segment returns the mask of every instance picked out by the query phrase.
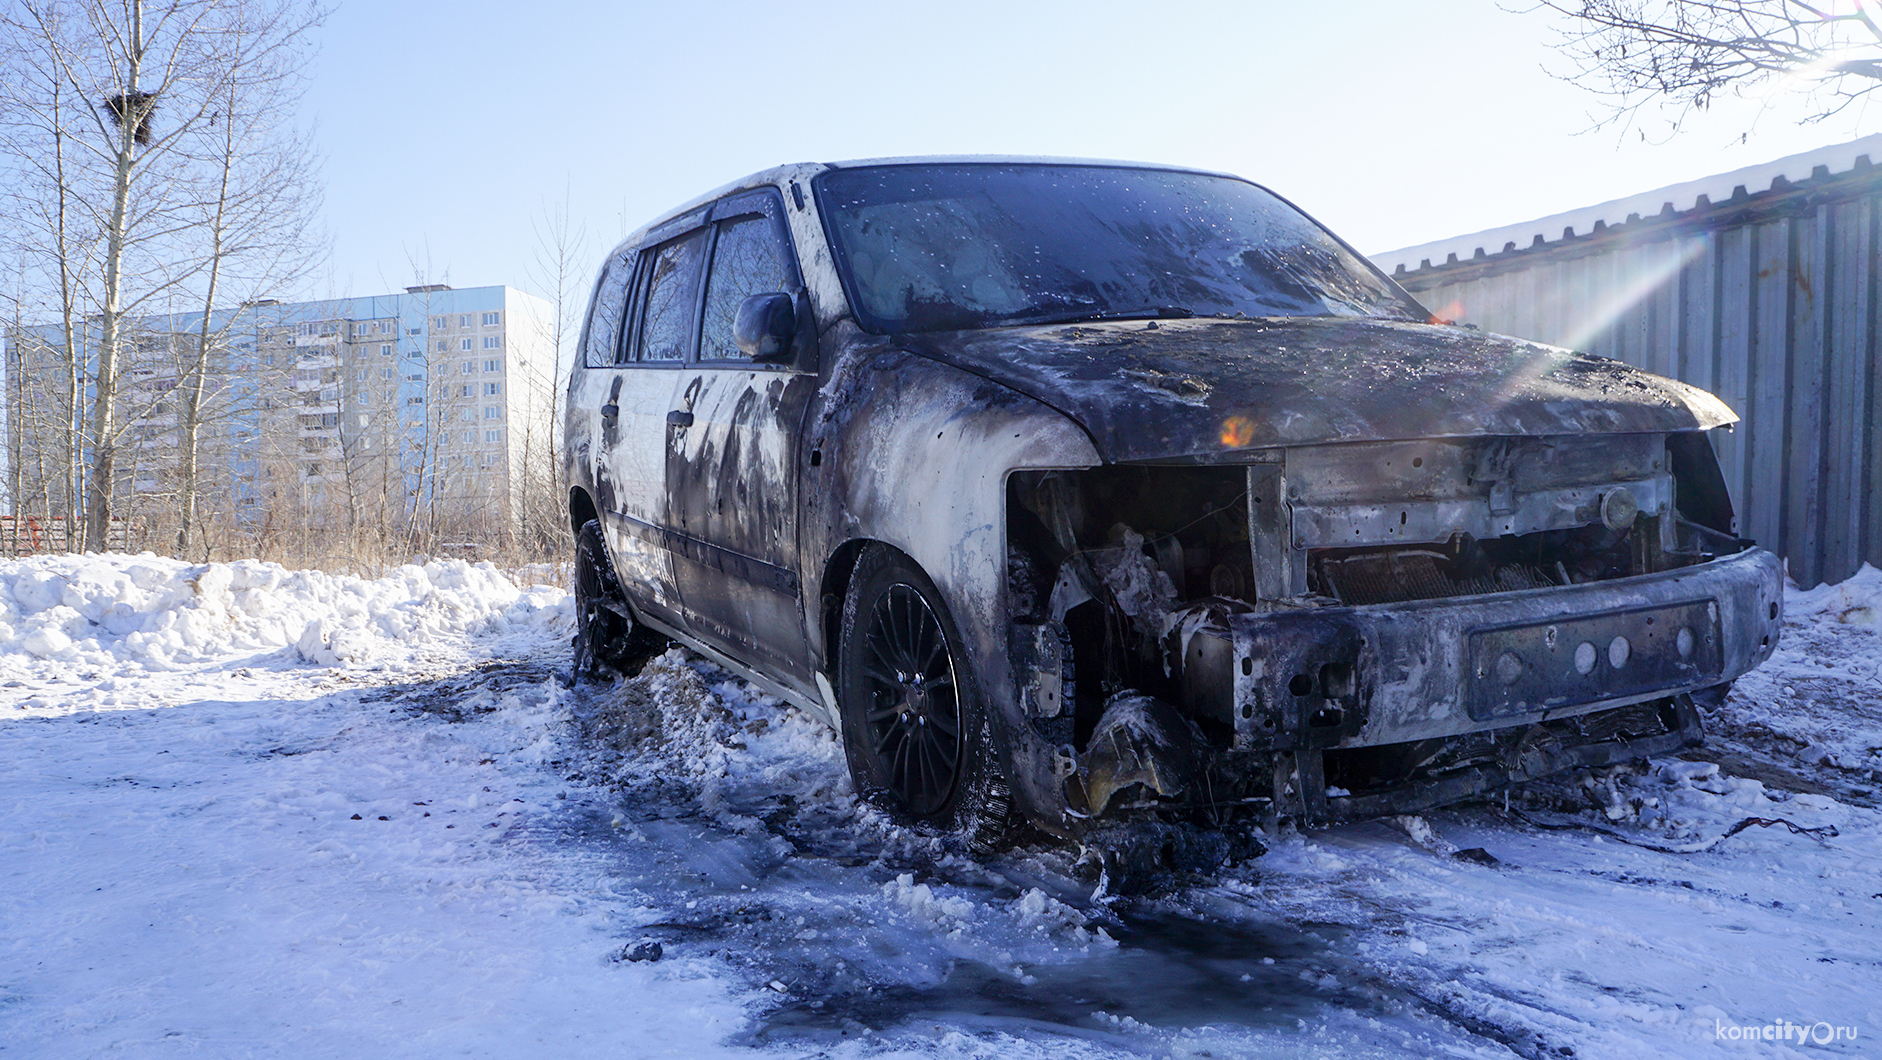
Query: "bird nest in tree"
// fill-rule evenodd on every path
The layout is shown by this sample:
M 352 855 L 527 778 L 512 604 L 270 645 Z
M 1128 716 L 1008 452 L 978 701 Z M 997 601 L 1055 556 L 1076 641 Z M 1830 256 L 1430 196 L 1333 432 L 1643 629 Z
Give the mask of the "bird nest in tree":
M 151 120 L 156 108 L 156 94 L 134 90 L 109 97 L 104 103 L 114 124 L 122 128 L 127 120 L 135 120 L 133 136 L 135 142 L 141 145 L 150 143 L 151 134 Z

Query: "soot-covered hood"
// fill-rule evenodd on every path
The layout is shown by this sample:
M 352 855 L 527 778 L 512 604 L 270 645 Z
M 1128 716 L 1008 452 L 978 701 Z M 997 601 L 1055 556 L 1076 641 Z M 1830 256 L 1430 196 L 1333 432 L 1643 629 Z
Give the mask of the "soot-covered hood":
M 1737 419 L 1725 404 L 1702 390 L 1613 361 L 1542 344 L 1455 327 L 1348 318 L 1279 318 L 1258 320 L 1194 320 L 1109 322 L 910 335 L 898 340 L 904 348 L 1015 388 L 1060 410 L 1085 426 L 1106 461 L 1227 458 L 1247 449 L 1335 442 L 1497 435 L 1542 436 L 1599 433 L 1654 433 L 1715 427 Z

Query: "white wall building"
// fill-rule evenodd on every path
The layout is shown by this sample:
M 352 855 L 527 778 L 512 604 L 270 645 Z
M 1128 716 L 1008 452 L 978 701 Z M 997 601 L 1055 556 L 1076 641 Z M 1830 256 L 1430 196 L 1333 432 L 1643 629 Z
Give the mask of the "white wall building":
M 411 540 L 477 546 L 480 538 L 515 531 L 530 481 L 550 481 L 555 372 L 550 306 L 541 299 L 505 286 L 461 289 L 425 284 L 398 294 L 299 302 L 261 302 L 218 313 L 209 321 L 208 372 L 198 434 L 201 470 L 197 490 L 204 521 L 221 518 L 232 531 L 399 529 Z M 118 454 L 117 510 L 151 527 L 163 524 L 183 486 L 180 474 L 182 391 L 204 334 L 202 315 L 185 314 L 142 316 L 127 331 L 121 409 L 127 432 Z M 9 497 L 13 514 L 59 512 L 72 494 L 83 497 L 85 459 L 68 459 L 74 410 L 64 405 L 66 362 L 56 330 L 38 326 L 9 335 L 7 409 Z M 90 401 L 80 397 L 80 423 Z

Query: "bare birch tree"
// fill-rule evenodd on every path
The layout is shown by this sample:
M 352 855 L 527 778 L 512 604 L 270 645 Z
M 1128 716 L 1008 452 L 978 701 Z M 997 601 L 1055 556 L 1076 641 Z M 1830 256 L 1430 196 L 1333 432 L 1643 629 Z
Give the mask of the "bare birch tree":
M 320 196 L 309 176 L 310 142 L 279 124 L 279 115 L 290 110 L 301 85 L 291 70 L 272 69 L 255 78 L 225 84 L 221 110 L 199 129 L 197 151 L 210 182 L 200 204 L 203 268 L 198 331 L 177 376 L 177 482 L 179 505 L 176 547 L 179 558 L 189 554 L 197 527 L 203 431 L 227 415 L 228 339 L 240 316 L 227 310 L 228 303 L 252 304 L 295 284 L 317 264 L 311 227 Z
M 257 90 L 294 83 L 306 61 L 308 32 L 324 17 L 319 7 L 296 0 L 18 0 L 0 12 L 0 26 L 11 47 L 9 77 L 0 80 L 0 143 L 8 171 L 23 174 L 54 206 L 41 217 L 42 265 L 57 275 L 74 406 L 85 403 L 82 436 L 73 440 L 74 464 L 82 450 L 84 483 L 72 482 L 73 502 L 84 494 L 84 548 L 106 548 L 120 477 L 117 454 L 132 420 L 123 407 L 128 331 L 136 317 L 188 291 L 207 295 L 232 251 L 206 236 L 204 205 L 217 200 L 218 168 L 203 151 L 206 129 L 232 121 L 231 98 L 267 105 L 261 120 L 284 121 L 291 94 Z
M 522 384 L 532 393 L 529 407 L 546 408 L 549 416 L 527 416 L 523 438 L 521 519 L 526 548 L 539 555 L 558 555 L 566 543 L 566 502 L 561 492 L 562 460 L 561 436 L 567 381 L 592 271 L 586 226 L 571 223 L 567 190 L 559 203 L 545 203 L 535 226 L 537 249 L 530 277 L 549 304 L 550 317 L 536 325 L 546 329 L 544 346 L 550 351 L 550 363 L 519 365 Z

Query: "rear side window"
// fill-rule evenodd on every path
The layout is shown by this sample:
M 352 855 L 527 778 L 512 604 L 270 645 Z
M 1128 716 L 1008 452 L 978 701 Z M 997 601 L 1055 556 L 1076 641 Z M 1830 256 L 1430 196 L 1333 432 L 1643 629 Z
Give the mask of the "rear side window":
M 793 291 L 796 283 L 785 238 L 775 221 L 765 215 L 749 215 L 720 221 L 708 281 L 701 340 L 701 360 L 733 360 L 746 358 L 734 340 L 735 317 L 743 300 L 755 294 Z
M 646 286 L 642 304 L 645 308 L 637 344 L 637 361 L 684 361 L 692 343 L 697 307 L 697 285 L 703 261 L 707 230 L 700 229 L 647 251 Z
M 586 330 L 584 363 L 590 367 L 603 367 L 615 364 L 620 350 L 621 327 L 626 310 L 628 289 L 632 271 L 632 259 L 621 255 L 608 262 L 597 284 Z

